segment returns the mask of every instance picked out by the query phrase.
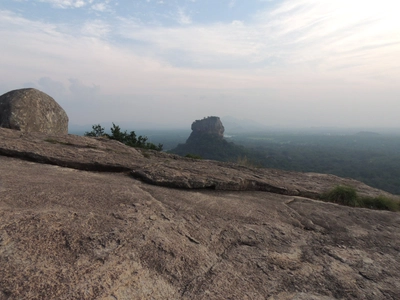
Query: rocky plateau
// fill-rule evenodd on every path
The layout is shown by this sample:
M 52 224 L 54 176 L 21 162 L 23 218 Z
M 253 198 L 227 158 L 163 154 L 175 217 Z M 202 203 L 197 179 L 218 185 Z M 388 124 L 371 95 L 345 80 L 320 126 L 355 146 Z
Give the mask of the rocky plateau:
M 352 185 L 360 194 L 393 196 L 354 180 L 328 175 L 253 168 L 207 160 L 197 160 L 149 150 L 139 150 L 105 138 L 93 138 L 62 134 L 25 132 L 0 127 L 0 299 L 266 299 L 271 300 L 400 299 L 400 213 L 346 207 L 317 200 L 320 194 L 338 185 Z

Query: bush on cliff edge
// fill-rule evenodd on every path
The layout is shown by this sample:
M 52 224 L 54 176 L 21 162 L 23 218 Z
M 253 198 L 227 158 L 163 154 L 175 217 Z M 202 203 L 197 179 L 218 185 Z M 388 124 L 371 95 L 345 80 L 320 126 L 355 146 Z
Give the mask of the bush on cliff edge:
M 99 124 L 93 125 L 91 132 L 85 132 L 84 136 L 95 137 L 100 137 L 105 136 L 123 143 L 128 146 L 149 149 L 159 151 L 163 151 L 163 145 L 161 144 L 156 145 L 146 141 L 149 139 L 145 136 L 141 136 L 141 135 L 137 137 L 135 132 L 133 130 L 129 133 L 125 130 L 123 132 L 119 126 L 112 123 L 114 125 L 110 129 L 111 135 L 106 134 L 103 127 Z

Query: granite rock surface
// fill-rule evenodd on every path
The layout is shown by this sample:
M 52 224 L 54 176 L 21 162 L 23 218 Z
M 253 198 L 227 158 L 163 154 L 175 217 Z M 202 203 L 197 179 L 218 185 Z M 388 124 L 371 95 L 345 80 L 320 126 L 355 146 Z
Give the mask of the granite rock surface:
M 0 127 L 14 129 L 26 132 L 43 132 L 49 134 L 68 134 L 68 116 L 61 106 L 50 96 L 34 88 L 26 88 L 11 91 L 0 96 Z
M 250 168 L 212 161 L 200 161 L 152 151 L 138 150 L 108 139 L 23 132 L 0 128 L 0 299 L 266 299 L 270 300 L 303 299 L 398 299 L 400 292 L 400 213 L 346 207 L 314 200 L 322 192 L 338 184 L 353 185 L 361 194 L 376 195 L 385 193 L 354 180 L 328 175 Z

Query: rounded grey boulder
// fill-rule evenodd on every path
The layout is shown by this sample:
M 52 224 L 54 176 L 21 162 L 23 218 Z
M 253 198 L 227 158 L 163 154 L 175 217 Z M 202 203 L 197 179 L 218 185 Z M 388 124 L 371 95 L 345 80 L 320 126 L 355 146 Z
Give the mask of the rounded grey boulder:
M 11 91 L 0 96 L 0 127 L 8 128 L 28 132 L 42 132 L 52 134 L 68 134 L 68 116 L 61 106 L 50 96 L 34 88 L 26 88 Z

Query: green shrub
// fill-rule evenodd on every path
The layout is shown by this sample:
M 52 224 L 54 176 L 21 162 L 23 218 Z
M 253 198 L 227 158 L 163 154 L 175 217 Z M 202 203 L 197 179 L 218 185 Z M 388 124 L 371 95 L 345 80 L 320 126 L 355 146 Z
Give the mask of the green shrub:
M 340 204 L 348 206 L 356 207 L 360 207 L 373 209 L 395 211 L 400 211 L 400 201 L 383 196 L 372 197 L 364 196 L 361 197 L 357 195 L 357 191 L 353 187 L 347 186 L 337 186 L 330 191 L 320 196 L 321 200 Z
M 105 132 L 103 126 L 102 128 L 100 124 L 94 124 L 96 125 L 92 125 L 92 131 L 89 132 L 85 132 L 84 136 L 95 137 L 100 137 L 105 135 Z
M 361 197 L 359 198 L 360 206 L 367 208 L 382 210 L 396 211 L 400 211 L 400 202 L 389 198 L 384 196 L 379 196 L 377 197 Z
M 85 132 L 84 136 L 95 137 L 107 136 L 111 139 L 113 139 L 123 143 L 128 146 L 154 150 L 158 151 L 162 151 L 164 145 L 160 144 L 156 145 L 146 141 L 149 139 L 145 136 L 138 136 L 138 138 L 133 130 L 129 133 L 125 130 L 123 132 L 119 126 L 112 123 L 114 125 L 110 129 L 111 135 L 105 134 L 104 129 L 100 124 L 94 125 L 92 127 L 92 132 Z
M 352 207 L 358 206 L 357 192 L 356 191 L 353 187 L 345 186 L 337 186 L 327 193 L 322 196 L 323 200 L 327 200 L 327 201 L 340 204 L 350 206 L 354 206 Z

